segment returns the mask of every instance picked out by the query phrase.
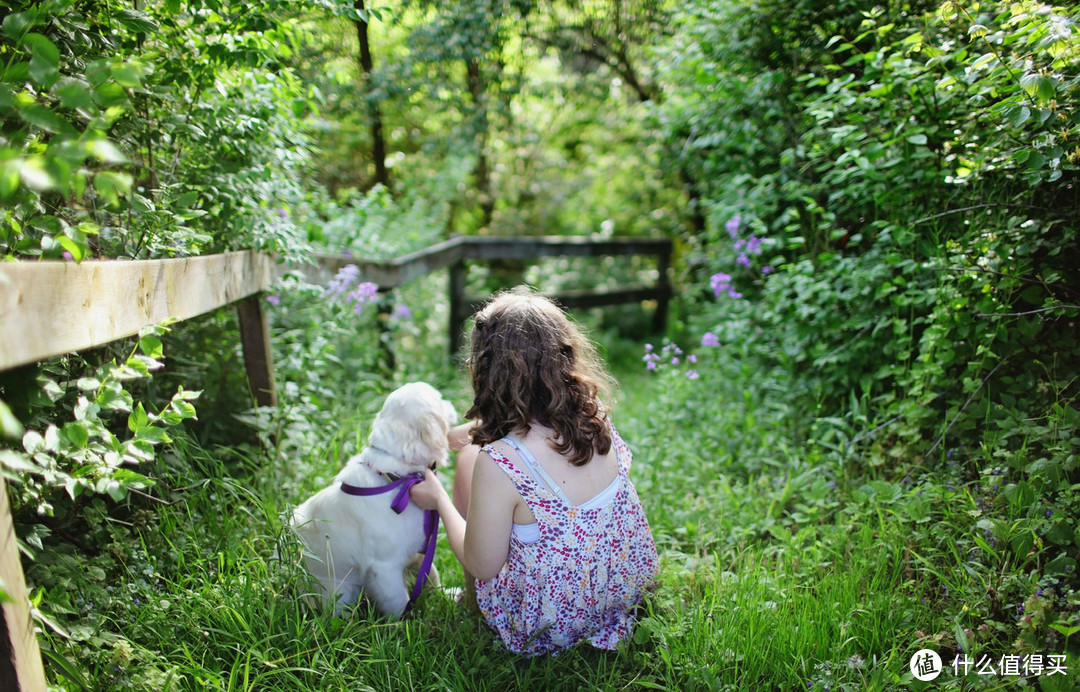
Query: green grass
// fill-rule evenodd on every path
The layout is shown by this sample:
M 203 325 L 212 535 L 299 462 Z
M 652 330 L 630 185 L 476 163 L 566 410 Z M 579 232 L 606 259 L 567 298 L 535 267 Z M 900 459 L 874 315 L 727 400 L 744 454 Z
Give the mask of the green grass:
M 66 637 L 50 631 L 44 639 L 50 679 L 60 687 L 112 690 L 486 690 L 673 689 L 684 690 L 931 689 L 908 674 L 908 659 L 920 647 L 936 648 L 948 661 L 959 646 L 997 656 L 1013 653 L 1012 640 L 1024 632 L 1016 611 L 1040 587 L 1027 565 L 977 536 L 982 509 L 975 486 L 944 476 L 914 480 L 855 476 L 845 455 L 822 446 L 792 443 L 790 412 L 769 407 L 760 394 L 742 386 L 736 365 L 715 364 L 715 373 L 694 382 L 622 368 L 623 390 L 615 421 L 636 455 L 633 475 L 648 513 L 663 560 L 657 591 L 648 599 L 633 640 L 615 653 L 580 647 L 555 657 L 523 659 L 501 650 L 478 617 L 431 589 L 402 622 L 376 618 L 364 605 L 340 618 L 306 609 L 300 598 L 310 586 L 299 563 L 299 547 L 283 526 L 280 515 L 330 479 L 367 430 L 373 403 L 302 451 L 281 440 L 278 454 L 201 446 L 181 438 L 159 473 L 175 503 L 140 507 L 124 520 L 104 519 L 90 532 L 101 551 L 70 562 L 40 561 L 34 567 L 39 584 L 52 584 L 45 598 L 63 617 Z M 436 560 L 446 585 L 461 585 L 461 571 L 443 542 Z M 964 689 L 1007 689 L 1015 681 L 971 675 Z M 944 676 L 932 688 L 961 688 L 957 679 Z M 1059 639 L 1041 649 L 1047 654 L 1066 649 Z M 102 578 L 86 578 L 86 570 L 99 566 Z M 1080 673 L 1072 654 L 1069 673 Z

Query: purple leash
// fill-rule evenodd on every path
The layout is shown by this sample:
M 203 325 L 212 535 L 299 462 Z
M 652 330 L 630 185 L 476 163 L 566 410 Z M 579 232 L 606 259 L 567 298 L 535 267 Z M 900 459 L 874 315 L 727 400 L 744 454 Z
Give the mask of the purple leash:
M 391 508 L 399 515 L 408 507 L 410 499 L 409 492 L 411 487 L 424 480 L 424 474 L 412 473 L 392 481 L 384 486 L 370 487 L 359 487 L 342 482 L 341 489 L 344 493 L 355 496 L 372 496 L 386 493 L 396 488 L 400 488 L 391 503 Z M 433 561 L 437 539 L 439 517 L 437 510 L 424 510 L 424 527 L 426 547 L 424 557 L 406 609 L 416 601 L 428 577 Z

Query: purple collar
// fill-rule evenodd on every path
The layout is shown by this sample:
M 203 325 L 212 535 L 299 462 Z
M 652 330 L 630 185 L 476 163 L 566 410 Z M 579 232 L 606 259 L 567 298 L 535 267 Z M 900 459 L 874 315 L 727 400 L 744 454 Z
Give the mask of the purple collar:
M 391 507 L 398 515 L 405 511 L 410 501 L 409 491 L 412 486 L 423 481 L 425 477 L 420 473 L 413 473 L 393 480 L 384 486 L 366 487 L 355 486 L 342 482 L 341 487 L 342 492 L 355 496 L 370 496 L 388 493 L 396 488 L 400 488 L 391 503 Z M 428 577 L 433 561 L 438 532 L 439 513 L 434 510 L 424 510 L 425 554 L 407 605 L 406 610 L 416 601 Z

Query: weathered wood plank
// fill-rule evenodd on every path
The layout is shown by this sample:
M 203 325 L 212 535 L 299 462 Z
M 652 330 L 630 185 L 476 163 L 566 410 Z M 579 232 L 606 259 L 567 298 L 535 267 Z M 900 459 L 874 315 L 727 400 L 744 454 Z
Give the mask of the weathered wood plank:
M 350 264 L 359 267 L 359 280 L 373 282 L 383 289 L 398 287 L 439 269 L 449 267 L 463 260 L 531 259 L 558 256 L 595 256 L 644 254 L 649 255 L 671 254 L 671 241 L 667 239 L 637 238 L 616 238 L 601 240 L 585 237 L 542 236 L 538 237 L 459 236 L 421 250 L 386 261 L 376 261 L 318 252 L 313 257 L 318 265 L 292 268 L 304 273 L 310 281 L 324 284 L 343 267 Z
M 298 267 L 310 280 L 315 279 L 320 283 L 324 283 L 346 265 L 355 265 L 360 269 L 359 276 L 360 281 L 369 281 L 384 289 L 398 287 L 435 271 L 452 265 L 461 260 L 463 256 L 464 239 L 459 237 L 436 244 L 424 249 L 386 261 L 375 261 L 325 253 L 314 253 L 313 258 L 318 262 L 318 267 Z
M 579 291 L 571 291 L 548 296 L 563 308 L 572 309 L 582 309 L 587 308 L 647 301 L 655 301 L 660 302 L 670 297 L 670 289 L 663 287 L 655 287 L 637 286 L 603 292 Z M 476 297 L 471 297 L 463 300 L 463 304 L 466 308 L 465 316 L 471 315 L 486 303 L 487 299 Z
M 56 261 L 14 262 L 0 263 L 0 329 L 4 330 L 0 346 L 0 370 L 90 348 L 138 333 L 140 328 L 169 318 L 188 319 L 265 290 L 271 281 L 270 258 L 253 250 L 190 258 L 155 260 L 84 261 L 80 264 Z
M 556 256 L 598 256 L 643 254 L 654 255 L 670 251 L 671 241 L 667 239 L 633 238 L 615 238 L 600 240 L 587 237 L 501 237 L 472 236 L 462 239 L 465 244 L 465 258 L 486 260 L 499 259 L 529 259 Z
M 5 486 L 2 476 L 0 476 L 0 580 L 6 593 L 13 600 L 2 605 L 0 621 L 0 690 L 7 692 L 44 692 L 47 687 L 39 648 L 29 610 L 29 602 Z

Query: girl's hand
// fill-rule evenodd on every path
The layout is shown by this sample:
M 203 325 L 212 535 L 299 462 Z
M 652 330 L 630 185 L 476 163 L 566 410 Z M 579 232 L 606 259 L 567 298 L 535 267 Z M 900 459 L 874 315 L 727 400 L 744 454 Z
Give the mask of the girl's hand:
M 428 469 L 425 473 L 425 480 L 410 488 L 410 499 L 420 508 L 426 510 L 439 510 L 439 504 L 443 497 L 449 497 L 446 490 L 432 470 Z

